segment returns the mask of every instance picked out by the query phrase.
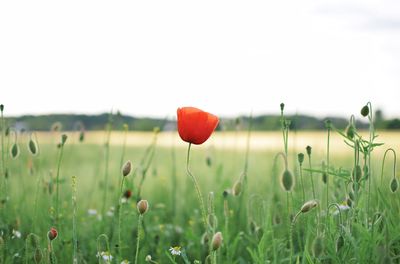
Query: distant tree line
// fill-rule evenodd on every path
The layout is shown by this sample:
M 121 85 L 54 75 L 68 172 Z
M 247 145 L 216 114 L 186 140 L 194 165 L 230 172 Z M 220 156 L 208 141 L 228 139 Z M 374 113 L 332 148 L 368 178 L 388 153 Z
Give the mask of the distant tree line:
M 152 118 L 142 118 L 125 115 L 119 113 L 112 115 L 104 113 L 97 115 L 65 114 L 35 115 L 28 115 L 6 118 L 7 126 L 11 126 L 19 130 L 42 131 L 49 131 L 54 124 L 58 124 L 62 126 L 62 130 L 70 131 L 79 130 L 104 130 L 107 123 L 111 124 L 114 130 L 122 130 L 124 125 L 128 125 L 129 130 L 138 131 L 151 131 L 154 127 L 158 127 L 162 130 L 175 130 L 176 126 L 175 121 L 170 119 Z M 344 129 L 350 120 L 344 118 L 334 117 L 319 118 L 306 115 L 288 115 L 287 118 L 291 120 L 291 130 L 321 130 L 325 129 L 324 121 L 330 119 L 335 126 L 340 129 Z M 259 115 L 252 118 L 252 129 L 256 131 L 271 131 L 280 129 L 280 115 Z M 234 131 L 235 130 L 246 130 L 250 120 L 249 117 L 243 116 L 235 118 L 222 118 L 218 130 Z M 400 129 L 400 119 L 396 118 L 392 119 L 384 119 L 382 111 L 378 110 L 375 114 L 375 127 L 378 129 L 391 130 Z M 368 125 L 367 120 L 360 118 L 359 117 L 356 122 L 357 129 L 367 129 Z

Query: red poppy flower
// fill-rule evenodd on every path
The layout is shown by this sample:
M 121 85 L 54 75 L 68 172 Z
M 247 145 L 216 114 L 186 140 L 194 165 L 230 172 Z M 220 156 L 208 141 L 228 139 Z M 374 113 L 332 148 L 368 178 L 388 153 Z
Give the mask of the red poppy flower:
M 52 227 L 48 233 L 48 236 L 49 240 L 53 240 L 57 238 L 58 234 L 57 230 L 53 227 Z
M 178 131 L 180 136 L 183 141 L 190 143 L 196 144 L 196 145 L 204 143 L 210 136 L 217 126 L 219 121 L 218 117 L 214 115 L 193 107 L 183 107 L 177 109 L 177 115 Z

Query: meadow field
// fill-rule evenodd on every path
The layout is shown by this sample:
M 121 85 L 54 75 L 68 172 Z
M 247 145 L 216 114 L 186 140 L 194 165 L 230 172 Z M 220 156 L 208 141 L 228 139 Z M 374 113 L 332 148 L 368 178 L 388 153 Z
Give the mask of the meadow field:
M 0 263 L 254 263 L 400 263 L 400 205 L 396 169 L 392 150 L 386 153 L 386 162 L 381 176 L 383 157 L 387 149 L 392 148 L 396 151 L 400 145 L 400 132 L 377 131 L 376 141 L 384 143 L 371 151 L 355 148 L 354 142 L 331 130 L 328 153 L 327 131 L 288 132 L 287 167 L 284 162 L 285 152 L 282 132 L 215 132 L 205 144 L 191 147 L 190 170 L 198 180 L 207 216 L 205 230 L 201 209 L 195 189 L 186 169 L 187 147 L 176 132 L 156 132 L 151 133 L 106 131 L 86 132 L 83 141 L 79 132 L 64 132 L 10 133 L 3 137 L 2 177 L 1 182 L 0 233 Z M 138 200 L 147 200 L 144 210 L 138 212 L 137 205 Z M 365 130 L 356 136 L 368 141 L 369 133 Z M 128 160 L 132 163 L 131 170 L 125 165 Z M 284 173 L 287 169 L 290 175 L 289 182 Z

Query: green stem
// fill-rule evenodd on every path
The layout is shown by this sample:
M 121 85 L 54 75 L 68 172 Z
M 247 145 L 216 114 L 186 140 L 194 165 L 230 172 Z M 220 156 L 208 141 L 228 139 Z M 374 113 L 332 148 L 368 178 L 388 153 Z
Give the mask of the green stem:
M 368 189 L 367 208 L 367 215 L 369 215 L 371 190 L 371 178 L 372 174 L 371 163 L 371 159 L 372 143 L 374 137 L 374 133 L 373 116 L 372 105 L 369 101 L 367 104 L 369 104 L 370 112 L 368 117 L 370 126 L 369 127 L 369 138 L 368 157 Z M 368 217 L 367 220 L 368 222 Z
M 118 252 L 120 260 L 122 259 L 122 248 L 121 231 L 121 221 L 122 207 L 122 203 L 121 198 L 123 194 L 123 188 L 125 177 L 123 177 L 121 181 L 120 190 L 120 192 L 118 204 L 119 204 L 118 211 Z
M 303 178 L 302 167 L 302 163 L 299 163 L 300 169 L 300 177 L 302 189 L 302 193 L 303 203 L 305 203 L 305 192 Z
M 78 263 L 77 250 L 77 242 L 78 244 L 77 237 L 77 228 L 76 224 L 77 206 L 77 193 L 76 180 L 76 176 L 73 176 L 72 179 L 72 198 L 73 214 L 72 218 L 73 224 L 73 264 L 77 264 Z
M 382 163 L 382 167 L 381 171 L 380 184 L 382 189 L 383 179 L 383 175 L 385 162 L 387 153 L 390 151 L 393 153 L 394 160 L 393 171 L 393 177 L 395 177 L 396 171 L 396 161 L 397 159 L 395 150 L 391 148 L 390 148 L 385 151 Z
M 200 204 L 203 222 L 205 229 L 206 232 L 208 232 L 207 223 L 206 211 L 205 209 L 203 197 L 197 180 L 196 178 L 191 172 L 189 168 L 190 155 L 191 143 L 189 143 L 187 152 L 187 156 L 186 167 L 188 176 L 190 176 L 193 181 L 196 191 L 198 198 Z
M 1 140 L 2 158 L 2 167 L 1 165 L 2 171 L 2 175 L 5 182 L 5 163 L 4 146 L 4 135 L 5 137 L 4 130 L 4 122 L 3 109 L 1 112 Z M 0 189 L 2 187 L 2 183 L 3 181 L 1 181 Z
M 59 157 L 58 159 L 57 166 L 56 183 L 56 220 L 58 220 L 59 216 L 59 179 L 61 163 L 63 155 L 63 152 L 64 144 L 61 144 L 60 149 Z
M 326 178 L 326 207 L 328 210 L 329 204 L 329 175 L 330 161 L 329 157 L 330 153 L 330 133 L 331 129 L 329 125 L 328 127 L 327 142 L 327 157 Z
M 309 166 L 310 172 L 309 170 L 310 175 L 312 190 L 313 198 L 314 200 L 316 196 L 315 193 L 315 189 L 314 184 L 312 171 L 311 156 L 309 155 L 308 154 Z
M 111 125 L 110 121 L 109 121 L 107 129 L 107 134 L 105 146 L 105 161 L 104 180 L 104 190 L 103 197 L 102 212 L 102 216 L 104 217 L 106 209 L 107 200 L 108 186 L 108 181 L 109 161 L 109 154 L 111 129 Z
M 137 235 L 137 240 L 136 249 L 135 260 L 135 264 L 139 263 L 138 262 L 139 249 L 140 243 L 140 231 L 142 219 L 143 216 L 140 213 L 139 216 L 138 220 Z

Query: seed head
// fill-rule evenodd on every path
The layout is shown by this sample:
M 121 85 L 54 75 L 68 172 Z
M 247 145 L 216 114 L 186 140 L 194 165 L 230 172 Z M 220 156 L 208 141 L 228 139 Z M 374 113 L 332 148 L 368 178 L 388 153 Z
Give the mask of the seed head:
M 214 251 L 218 249 L 222 244 L 223 239 L 222 234 L 221 232 L 216 232 L 218 233 L 215 233 L 212 239 L 212 250 Z
M 312 151 L 312 147 L 308 145 L 306 148 L 307 155 L 310 156 Z
M 140 200 L 137 204 L 137 209 L 140 214 L 143 215 L 148 211 L 148 201 L 146 200 Z
M 316 200 L 310 200 L 303 204 L 302 208 L 301 206 L 301 211 L 302 213 L 306 213 L 310 211 L 310 210 L 314 208 L 318 205 L 318 201 Z
M 392 193 L 396 192 L 399 186 L 399 184 L 397 178 L 394 177 L 391 181 L 390 185 L 390 189 Z
M 47 234 L 49 240 L 51 241 L 57 238 L 58 236 L 58 232 L 53 226 Z
M 131 171 L 132 165 L 131 161 L 129 159 L 123 166 L 122 171 L 122 175 L 125 177 L 129 175 Z
M 285 170 L 282 175 L 281 180 L 282 188 L 283 186 L 284 190 L 288 192 L 291 191 L 294 185 L 294 181 L 292 173 L 288 170 Z
M 363 117 L 365 117 L 369 115 L 369 109 L 368 105 L 364 105 L 366 106 L 363 106 L 360 112 Z

